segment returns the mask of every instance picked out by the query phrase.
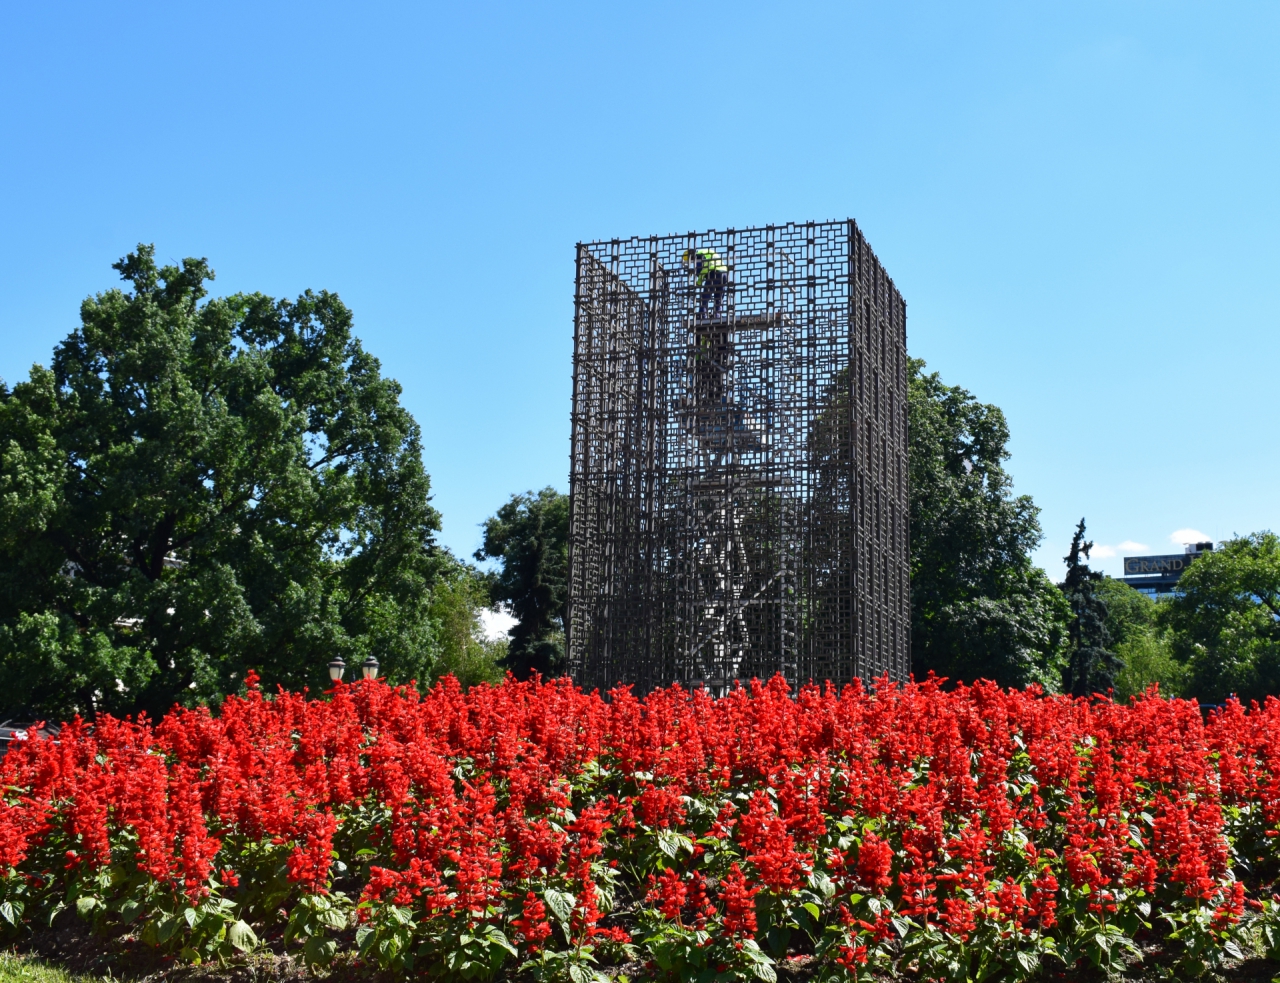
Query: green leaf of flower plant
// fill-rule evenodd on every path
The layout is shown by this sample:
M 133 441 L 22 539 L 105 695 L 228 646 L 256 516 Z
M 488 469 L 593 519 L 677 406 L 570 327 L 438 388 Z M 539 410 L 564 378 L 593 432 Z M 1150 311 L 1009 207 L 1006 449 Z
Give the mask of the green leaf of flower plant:
M 777 977 L 773 965 L 767 961 L 758 961 L 753 963 L 752 968 L 753 974 L 759 979 L 765 981 L 765 983 L 776 983 Z
M 249 924 L 242 920 L 238 920 L 229 927 L 227 939 L 230 945 L 243 952 L 249 952 L 258 946 L 258 939 Z
M 568 923 L 574 906 L 574 896 L 554 889 L 547 889 L 544 893 L 544 899 L 548 907 L 559 921 Z

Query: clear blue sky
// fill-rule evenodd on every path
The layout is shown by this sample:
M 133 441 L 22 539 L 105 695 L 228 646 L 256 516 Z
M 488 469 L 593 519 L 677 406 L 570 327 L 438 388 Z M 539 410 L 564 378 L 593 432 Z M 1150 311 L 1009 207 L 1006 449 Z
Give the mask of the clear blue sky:
M 1280 5 L 1110 3 L 556 4 L 4 4 L 0 25 L 0 376 L 17 381 L 76 325 L 80 299 L 116 283 L 109 265 L 140 241 L 154 242 L 162 259 L 207 255 L 219 275 L 214 289 L 293 295 L 308 287 L 335 289 L 355 310 L 358 335 L 404 388 L 404 401 L 421 424 L 445 543 L 464 556 L 479 544 L 478 524 L 515 490 L 567 483 L 573 244 L 582 239 L 854 216 L 907 299 L 909 351 L 1009 415 L 1016 487 L 1039 503 L 1047 539 L 1037 558 L 1057 577 L 1075 521 L 1084 514 L 1095 542 L 1169 552 L 1180 528 L 1218 537 L 1279 526 L 1278 375 L 1280 357 Z

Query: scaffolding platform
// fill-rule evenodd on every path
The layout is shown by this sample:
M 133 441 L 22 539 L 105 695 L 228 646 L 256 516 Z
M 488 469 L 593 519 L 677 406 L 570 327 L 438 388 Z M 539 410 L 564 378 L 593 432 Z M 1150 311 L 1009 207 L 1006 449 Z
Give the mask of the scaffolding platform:
M 714 479 L 690 481 L 682 487 L 695 494 L 712 494 L 733 495 L 747 491 L 783 489 L 791 486 L 791 478 L 784 476 L 753 476 L 727 475 L 721 480 Z
M 689 327 L 698 330 L 712 329 L 717 327 L 743 331 L 762 330 L 780 327 L 784 322 L 786 316 L 781 310 L 758 314 L 743 314 L 731 313 L 719 318 L 692 316 L 688 323 Z

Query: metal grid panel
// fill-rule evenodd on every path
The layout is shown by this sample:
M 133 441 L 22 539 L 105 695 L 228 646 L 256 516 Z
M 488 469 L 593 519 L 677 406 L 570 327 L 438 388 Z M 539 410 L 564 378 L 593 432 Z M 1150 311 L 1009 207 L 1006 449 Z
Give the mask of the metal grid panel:
M 571 477 L 569 657 L 573 676 L 588 688 L 633 683 L 640 692 L 676 681 L 721 689 L 735 680 L 783 673 L 792 682 L 880 676 L 905 679 L 909 671 L 909 574 L 907 533 L 905 304 L 852 220 L 579 244 L 577 254 Z M 708 289 L 681 261 L 686 250 L 714 250 L 728 273 Z

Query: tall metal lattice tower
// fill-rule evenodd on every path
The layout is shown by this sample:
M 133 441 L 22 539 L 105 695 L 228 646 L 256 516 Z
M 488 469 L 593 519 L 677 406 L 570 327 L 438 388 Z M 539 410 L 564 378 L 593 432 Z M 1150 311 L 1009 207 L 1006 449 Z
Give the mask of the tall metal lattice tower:
M 581 685 L 605 689 L 628 682 L 641 692 L 676 681 L 722 690 L 734 680 L 783 674 L 791 681 L 906 678 L 909 668 L 906 313 L 904 301 L 852 220 L 579 243 L 576 280 L 568 637 L 570 670 Z

